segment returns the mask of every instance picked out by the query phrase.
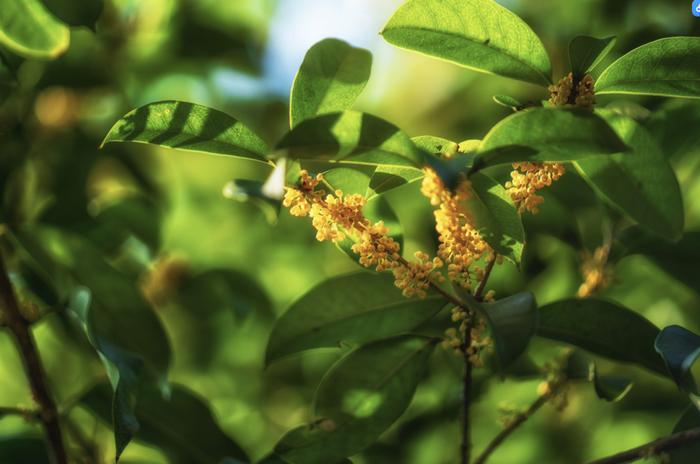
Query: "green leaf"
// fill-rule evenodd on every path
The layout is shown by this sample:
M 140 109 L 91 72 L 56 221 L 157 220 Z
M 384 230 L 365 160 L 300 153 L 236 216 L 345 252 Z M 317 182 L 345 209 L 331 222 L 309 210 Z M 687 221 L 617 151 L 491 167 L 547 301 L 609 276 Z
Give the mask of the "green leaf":
M 540 307 L 540 316 L 537 334 L 542 337 L 572 344 L 596 354 L 619 361 L 635 363 L 657 373 L 666 374 L 666 370 L 661 360 L 653 348 L 654 341 L 659 332 L 658 328 L 642 316 L 618 304 L 600 299 L 589 298 L 563 300 Z
M 682 327 L 676 325 L 672 325 L 664 328 L 657 337 L 655 343 L 656 350 L 663 359 L 667 367 L 669 372 L 676 383 L 682 390 L 696 395 L 700 394 L 698 383 L 692 370 L 693 365 L 700 355 L 700 336 Z
M 602 116 L 632 150 L 628 153 L 621 153 L 606 157 L 599 157 L 576 161 L 575 166 L 584 178 L 602 198 L 649 230 L 670 239 L 678 239 L 682 233 L 684 222 L 683 203 L 679 186 L 674 172 L 662 153 L 660 148 L 641 124 L 630 118 L 610 112 L 600 112 Z
M 227 458 L 240 460 L 235 462 L 249 462 L 245 452 L 229 437 L 221 430 L 205 401 L 182 386 L 174 385 L 165 397 L 158 389 L 143 389 L 140 393 L 135 415 L 141 427 L 135 438 L 139 441 L 152 445 L 162 450 L 171 464 L 201 464 L 222 463 Z M 111 420 L 111 397 L 109 385 L 101 383 L 90 391 L 80 400 L 106 422 Z
M 71 26 L 85 26 L 94 31 L 95 31 L 95 24 L 103 11 L 104 5 L 104 0 L 42 0 L 48 9 L 57 17 Z
M 700 98 L 700 37 L 671 37 L 657 40 L 643 45 L 629 52 L 614 62 L 602 72 L 595 85 L 596 94 L 633 94 L 696 98 Z
M 698 154 L 700 150 L 700 133 L 697 129 L 700 125 L 700 102 L 695 100 L 669 100 L 667 105 L 654 111 L 644 124 L 660 147 L 666 159 L 672 160 L 676 158 L 680 159 Z
M 29 435 L 11 436 L 4 435 L 0 440 L 0 462 L 18 464 L 50 464 L 52 461 L 47 452 L 46 441 L 41 437 Z
M 625 151 L 627 147 L 614 131 L 603 119 L 590 111 L 578 108 L 532 108 L 508 116 L 491 129 L 482 142 L 473 170 L 481 169 L 491 166 L 523 161 L 540 162 L 564 162 Z
M 308 50 L 296 76 L 292 88 L 290 98 L 290 126 L 294 127 L 300 122 L 320 114 L 342 111 L 350 108 L 365 86 L 370 75 L 372 60 L 372 54 L 365 49 L 353 47 L 341 40 L 330 38 L 318 42 Z
M 39 0 L 24 0 L 20 1 L 3 1 L 0 17 L 0 45 L 7 47 L 10 51 L 27 58 L 50 59 L 56 58 L 68 48 L 70 39 L 69 28 L 53 16 Z
M 393 276 L 387 273 L 379 274 L 367 272 L 359 272 L 329 279 L 316 286 L 290 307 L 275 323 L 267 347 L 266 364 L 288 355 L 319 347 L 335 347 L 345 341 L 363 343 L 409 331 L 434 315 L 447 303 L 443 296 L 431 293 L 424 299 L 408 299 L 395 287 Z
M 499 368 L 504 369 L 526 350 L 530 340 L 535 334 L 538 323 L 537 305 L 533 294 L 529 292 L 521 292 L 494 302 L 482 304 L 483 312 L 488 320 L 492 332 Z
M 670 464 L 695 464 L 700 453 L 700 442 L 687 443 L 683 446 L 667 451 L 670 458 Z M 673 434 L 700 427 L 700 412 L 697 407 L 691 404 L 684 412 L 674 427 Z
M 456 143 L 444 138 L 435 136 L 419 136 L 411 138 L 411 139 L 417 147 L 428 153 L 435 155 L 439 157 L 444 157 L 448 158 L 456 154 L 459 150 L 459 145 Z
M 504 187 L 492 178 L 481 173 L 475 173 L 470 178 L 472 195 L 466 200 L 467 210 L 473 215 L 474 225 L 487 243 L 499 254 L 504 256 L 517 264 L 520 262 L 525 242 L 525 234 L 522 223 L 521 217 Z
M 341 165 L 347 162 L 375 166 L 414 167 L 422 164 L 423 154 L 403 132 L 391 123 L 372 115 L 353 111 L 346 111 L 321 115 L 301 122 L 285 135 L 277 146 L 277 150 L 284 150 L 289 157 L 295 159 L 311 158 L 334 161 Z
M 507 108 L 509 108 L 515 111 L 519 110 L 523 106 L 521 102 L 514 98 L 510 96 L 506 95 L 496 95 L 491 98 L 496 102 L 496 103 Z
M 149 104 L 131 111 L 113 125 L 101 145 L 114 142 L 135 142 L 213 154 L 226 155 L 269 163 L 266 159 L 267 147 L 264 141 L 238 120 L 218 110 L 191 103 L 175 101 L 163 101 Z
M 551 82 L 551 62 L 540 40 L 527 24 L 516 15 L 492 0 L 409 0 L 396 11 L 382 32 L 384 39 L 391 44 L 449 61 L 474 70 L 503 76 L 545 86 Z
M 318 464 L 327 464 L 358 453 L 376 441 L 380 435 L 394 423 L 408 407 L 418 384 L 424 373 L 436 339 L 411 335 L 404 335 L 367 344 L 351 352 L 335 364 L 324 377 L 316 393 L 315 402 L 315 414 L 318 419 L 312 424 L 294 429 L 284 436 L 275 448 L 275 453 L 291 463 Z
M 572 72 L 575 78 L 580 78 L 594 69 L 607 55 L 612 49 L 616 42 L 616 37 L 610 37 L 599 39 L 587 36 L 577 36 L 569 43 L 569 58 Z
M 619 376 L 601 375 L 598 372 L 595 363 L 591 362 L 589 366 L 589 379 L 593 384 L 596 394 L 599 398 L 609 402 L 617 402 L 624 398 L 633 387 L 633 383 L 627 379 Z

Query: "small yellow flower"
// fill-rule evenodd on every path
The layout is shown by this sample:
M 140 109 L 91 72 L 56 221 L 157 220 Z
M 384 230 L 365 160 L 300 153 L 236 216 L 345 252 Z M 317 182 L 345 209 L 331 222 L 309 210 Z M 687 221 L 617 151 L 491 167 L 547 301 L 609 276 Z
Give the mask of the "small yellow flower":
M 544 198 L 536 193 L 540 189 L 550 186 L 565 173 L 565 168 L 563 164 L 559 163 L 542 163 L 520 162 L 512 165 L 514 170 L 511 173 L 511 180 L 505 184 L 506 190 L 520 212 L 528 211 L 533 214 L 537 214 L 539 205 L 544 201 Z
M 605 246 L 601 246 L 596 248 L 593 254 L 587 251 L 584 252 L 582 257 L 581 272 L 584 279 L 577 292 L 578 297 L 583 298 L 591 295 L 598 291 L 606 288 L 609 284 L 612 278 L 612 270 L 607 264 L 609 251 L 609 247 Z

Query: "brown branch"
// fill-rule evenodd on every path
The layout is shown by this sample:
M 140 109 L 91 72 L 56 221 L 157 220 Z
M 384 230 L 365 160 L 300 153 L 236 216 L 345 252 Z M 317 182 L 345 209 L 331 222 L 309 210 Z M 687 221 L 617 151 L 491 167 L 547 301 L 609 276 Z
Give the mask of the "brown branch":
M 49 391 L 43 366 L 31 332 L 29 323 L 22 316 L 19 305 L 10 282 L 2 255 L 0 253 L 0 303 L 5 315 L 5 323 L 12 334 L 19 350 L 34 399 L 39 407 L 39 418 L 42 422 L 52 458 L 55 464 L 67 464 L 67 458 L 59 422 L 59 417 L 55 403 Z
M 471 319 L 468 320 L 462 342 L 462 349 L 464 364 L 464 372 L 462 388 L 462 425 L 461 448 L 461 464 L 469 464 L 471 451 L 471 436 L 470 419 L 471 399 L 473 379 L 473 364 L 470 360 L 469 355 L 467 351 L 471 344 Z
M 700 442 L 700 427 L 698 427 L 660 438 L 643 445 L 606 457 L 592 461 L 588 464 L 612 464 L 632 462 L 641 459 L 650 457 L 654 455 L 690 444 Z
M 493 269 L 496 262 L 497 257 L 495 252 L 492 257 L 488 261 L 484 273 L 484 275 L 475 292 L 474 296 L 477 301 L 481 301 L 483 297 L 483 293 L 491 273 Z

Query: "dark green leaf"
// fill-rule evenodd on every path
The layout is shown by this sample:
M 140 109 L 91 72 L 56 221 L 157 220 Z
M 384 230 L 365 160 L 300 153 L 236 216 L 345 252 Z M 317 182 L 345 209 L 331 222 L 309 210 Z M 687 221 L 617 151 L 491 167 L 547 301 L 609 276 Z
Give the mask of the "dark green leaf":
M 681 158 L 698 154 L 700 150 L 700 133 L 697 129 L 700 125 L 700 101 L 684 101 L 676 100 L 670 102 L 661 109 L 654 111 L 650 117 L 644 123 L 667 159 Z
M 614 62 L 602 72 L 595 85 L 596 94 L 634 94 L 700 98 L 700 37 L 670 37 L 660 39 L 643 45 L 629 52 Z
M 571 344 L 587 350 L 593 353 L 619 361 L 635 363 L 653 371 L 666 375 L 666 370 L 661 360 L 654 350 L 653 343 L 660 330 L 642 316 L 615 303 L 600 299 L 589 298 L 563 300 L 540 307 L 540 316 L 537 334 L 543 337 Z
M 700 443 L 696 442 L 694 443 L 688 443 L 683 446 L 668 451 L 670 459 L 670 464 L 695 464 L 700 453 Z M 700 427 L 700 412 L 696 406 L 692 405 L 687 408 L 674 427 L 673 434 Z
M 238 120 L 220 111 L 203 106 L 185 102 L 173 101 L 164 101 L 146 105 L 129 112 L 112 127 L 101 144 L 115 142 L 138 142 L 179 149 L 251 159 L 266 163 L 267 146 L 264 141 Z
M 575 78 L 579 78 L 590 72 L 604 59 L 614 46 L 616 42 L 616 37 L 610 37 L 599 39 L 587 36 L 577 36 L 569 43 L 569 57 L 572 72 Z
M 368 51 L 360 48 L 355 48 L 343 41 L 331 38 L 320 41 L 309 49 L 300 67 L 293 84 L 290 97 L 290 126 L 294 127 L 300 122 L 320 114 L 342 111 L 350 108 L 363 89 L 370 76 L 372 57 Z
M 0 44 L 18 55 L 29 58 L 50 59 L 56 58 L 68 48 L 70 39 L 69 28 L 50 13 L 40 0 L 23 0 L 21 1 L 3 1 L 0 17 Z
M 576 161 L 575 165 L 584 178 L 603 198 L 649 230 L 670 239 L 678 239 L 682 233 L 684 222 L 683 201 L 676 176 L 661 150 L 644 127 L 633 119 L 606 111 L 600 113 L 619 136 L 633 150 L 627 153 L 620 153 L 605 157 L 599 157 Z
M 589 379 L 593 384 L 596 393 L 599 398 L 609 402 L 617 402 L 624 398 L 633 386 L 633 383 L 627 379 L 622 377 L 610 375 L 600 375 L 597 370 L 595 363 L 590 363 L 589 370 L 590 368 Z
M 430 294 L 424 299 L 407 299 L 395 285 L 393 275 L 361 272 L 333 278 L 323 282 L 312 289 L 296 302 L 275 323 L 267 347 L 266 360 L 268 364 L 284 356 L 310 349 L 322 347 L 334 347 L 344 341 L 359 343 L 375 340 L 409 331 L 434 315 L 447 303 L 443 296 Z
M 531 338 L 535 335 L 538 323 L 537 305 L 533 294 L 528 292 L 522 292 L 494 302 L 483 304 L 484 312 L 489 322 L 493 338 L 499 366 L 502 369 L 506 367 L 525 351 Z
M 159 389 L 147 388 L 140 391 L 138 404 L 135 410 L 135 416 L 141 426 L 135 438 L 139 441 L 155 446 L 164 452 L 168 458 L 168 462 L 174 464 L 206 464 L 232 462 L 249 462 L 245 452 L 229 437 L 221 430 L 204 400 L 200 398 L 182 386 L 174 385 L 165 396 Z M 103 384 L 94 388 L 83 397 L 82 402 L 86 405 L 105 421 L 111 421 L 111 397 L 109 385 Z
M 667 367 L 669 372 L 676 383 L 682 390 L 696 395 L 700 394 L 700 391 L 692 369 L 693 365 L 700 355 L 700 336 L 682 327 L 676 325 L 672 325 L 664 328 L 659 334 L 656 339 L 655 344 L 656 351 L 661 355 Z
M 562 162 L 621 152 L 627 149 L 624 143 L 602 118 L 588 110 L 576 108 L 533 108 L 510 115 L 494 126 L 484 138 L 474 165 L 474 170 L 496 165 L 522 161 L 543 162 Z
M 539 39 L 526 23 L 513 13 L 491 0 L 409 0 L 396 11 L 382 32 L 383 37 L 391 44 L 446 60 L 474 70 L 503 76 L 545 86 L 551 81 L 551 64 L 547 53 Z
M 26 436 L 3 436 L 0 440 L 0 462 L 4 463 L 19 464 L 50 464 L 51 461 L 47 452 L 46 444 L 45 440 L 40 437 Z
M 48 9 L 57 17 L 66 23 L 72 26 L 85 26 L 94 31 L 96 23 L 102 12 L 104 5 L 104 0 L 42 0 Z
M 397 420 L 409 405 L 417 386 L 423 375 L 436 340 L 419 336 L 406 335 L 373 342 L 356 349 L 335 364 L 324 377 L 317 391 L 315 399 L 315 414 L 318 419 L 314 423 L 289 431 L 275 448 L 275 453 L 290 462 L 302 464 L 327 464 L 358 453 L 377 440 L 379 436 Z
M 522 223 L 521 217 L 504 187 L 495 180 L 481 173 L 475 173 L 470 177 L 472 193 L 466 201 L 467 209 L 473 216 L 473 222 L 480 234 L 493 249 L 497 253 L 511 260 L 516 264 L 520 263 L 525 241 L 525 234 Z

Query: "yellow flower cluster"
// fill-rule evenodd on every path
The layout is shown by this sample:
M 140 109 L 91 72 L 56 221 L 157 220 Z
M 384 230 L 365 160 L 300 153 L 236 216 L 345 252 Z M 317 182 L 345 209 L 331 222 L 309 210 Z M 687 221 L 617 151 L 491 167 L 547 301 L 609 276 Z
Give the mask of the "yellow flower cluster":
M 477 367 L 483 367 L 483 361 L 482 355 L 485 353 L 491 353 L 493 349 L 493 342 L 491 338 L 485 335 L 487 331 L 486 322 L 483 317 L 476 317 L 474 313 L 459 307 L 455 307 L 452 311 L 452 321 L 459 324 L 457 328 L 453 327 L 446 330 L 445 335 L 445 339 L 442 344 L 445 349 L 452 349 L 457 355 L 461 356 L 466 355 L 471 363 Z M 467 331 L 469 331 L 468 337 L 465 337 Z
M 587 74 L 579 81 L 574 84 L 573 74 L 570 73 L 561 79 L 555 84 L 549 86 L 550 96 L 549 103 L 554 106 L 560 106 L 572 104 L 578 107 L 588 108 L 592 108 L 595 103 L 594 82 L 593 77 Z
M 544 200 L 542 196 L 535 194 L 539 190 L 550 185 L 557 180 L 565 173 L 565 168 L 563 164 L 559 163 L 542 163 L 520 162 L 513 164 L 514 171 L 511 172 L 511 181 L 507 182 L 505 186 L 509 195 L 516 205 L 520 213 L 528 211 L 536 215 L 539 206 Z
M 454 191 L 446 188 L 442 180 L 432 168 L 424 168 L 425 175 L 421 187 L 421 191 L 430 201 L 433 206 L 438 206 L 434 213 L 439 240 L 438 257 L 447 264 L 448 278 L 464 288 L 471 288 L 473 278 L 479 281 L 483 272 L 480 268 L 469 269 L 474 263 L 484 256 L 492 254 L 492 250 L 473 225 L 473 221 L 465 207 L 465 202 L 470 196 L 470 185 L 468 180 L 462 180 Z
M 351 250 L 358 255 L 360 264 L 368 268 L 374 268 L 378 271 L 390 270 L 394 275 L 396 285 L 406 297 L 417 296 L 424 299 L 432 279 L 440 280 L 443 276 L 434 272 L 444 264 L 438 257 L 432 260 L 423 252 L 416 252 L 417 262 L 408 262 L 401 257 L 399 244 L 388 235 L 388 230 L 382 221 L 373 224 L 364 215 L 362 211 L 367 199 L 360 195 L 345 195 L 339 190 L 327 195 L 323 189 L 316 189 L 323 180 L 322 174 L 312 177 L 303 169 L 297 186 L 286 188 L 283 205 L 289 209 L 292 215 L 302 217 L 309 216 L 316 231 L 316 240 L 339 242 L 349 236 L 355 240 Z
M 610 283 L 612 271 L 607 265 L 609 251 L 609 247 L 605 246 L 601 246 L 596 248 L 592 254 L 587 251 L 584 252 L 581 266 L 581 273 L 584 279 L 577 292 L 577 296 L 581 298 L 589 296 L 598 291 L 607 287 Z

